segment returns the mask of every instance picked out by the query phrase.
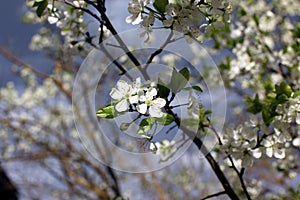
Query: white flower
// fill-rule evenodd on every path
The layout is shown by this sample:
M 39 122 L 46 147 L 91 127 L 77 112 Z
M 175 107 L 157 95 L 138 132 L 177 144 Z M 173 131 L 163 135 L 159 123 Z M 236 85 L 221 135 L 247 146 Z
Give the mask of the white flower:
M 139 98 L 139 102 L 145 102 L 137 106 L 137 108 L 138 112 L 142 114 L 146 114 L 149 106 L 149 114 L 153 117 L 159 118 L 163 116 L 163 111 L 162 113 L 161 108 L 165 106 L 166 102 L 166 100 L 161 98 L 158 98 L 154 99 L 154 98 L 157 94 L 157 90 L 154 88 L 149 88 L 151 89 L 147 90 L 145 95 L 141 95 Z
M 122 112 L 127 110 L 129 105 L 129 104 L 133 104 L 138 103 L 138 97 L 137 95 L 133 95 L 137 92 L 137 86 L 138 88 L 139 84 L 134 85 L 134 87 L 125 81 L 123 80 L 119 80 L 117 83 L 117 84 L 116 88 L 112 88 L 112 92 L 111 90 L 110 95 L 113 99 L 118 100 L 120 100 L 116 105 L 115 107 L 117 111 Z M 138 82 L 138 81 L 139 80 L 135 81 Z
M 145 5 L 149 4 L 151 2 L 148 0 L 134 0 L 131 2 L 129 2 L 128 7 L 128 11 L 131 15 L 126 18 L 126 22 L 128 23 L 132 23 L 133 25 L 141 23 L 143 21 L 142 14 L 141 14 L 143 10 Z
M 47 18 L 49 23 L 52 24 L 53 24 L 57 23 L 59 19 L 57 18 L 59 17 L 53 16 L 48 16 L 48 18 Z
M 294 139 L 292 143 L 294 146 L 299 147 L 300 147 L 300 137 L 298 137 Z
M 278 142 L 276 138 L 277 137 L 272 137 L 274 138 L 269 138 L 265 140 L 264 145 L 266 148 L 266 155 L 271 158 L 272 157 L 274 156 L 276 158 L 281 159 L 285 158 L 285 150 L 284 148 L 280 148 L 278 144 Z

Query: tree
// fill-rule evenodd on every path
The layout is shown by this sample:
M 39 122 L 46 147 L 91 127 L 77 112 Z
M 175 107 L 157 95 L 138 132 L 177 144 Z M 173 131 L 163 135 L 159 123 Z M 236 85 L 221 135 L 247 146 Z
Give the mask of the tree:
M 3 158 L 5 162 L 21 162 L 25 166 L 31 163 L 38 167 L 45 178 L 36 184 L 42 187 L 30 188 L 23 195 L 43 194 L 64 198 L 107 199 L 131 197 L 139 199 L 141 195 L 156 194 L 159 199 L 203 198 L 222 197 L 232 199 L 299 199 L 299 186 L 289 180 L 298 177 L 300 107 L 299 94 L 299 48 L 300 28 L 295 19 L 299 18 L 297 11 L 300 3 L 296 1 L 247 1 L 232 3 L 226 0 L 211 1 L 187 0 L 133 0 L 128 3 L 129 16 L 124 20 L 134 25 L 138 24 L 143 29 L 119 33 L 111 21 L 105 0 L 92 1 L 88 0 L 64 1 L 31 0 L 26 3 L 30 10 L 25 18 L 28 22 L 41 23 L 44 27 L 33 37 L 31 49 L 44 51 L 56 61 L 52 75 L 42 73 L 24 63 L 7 50 L 0 49 L 2 54 L 20 67 L 20 75 L 26 80 L 27 86 L 20 95 L 11 83 L 0 91 L 2 140 Z M 230 108 L 230 120 L 226 121 L 226 94 L 237 96 L 232 101 L 242 101 Z M 204 47 L 212 54 L 224 58 L 216 66 L 203 46 L 207 40 L 214 45 Z M 128 185 L 138 179 L 142 184 L 130 194 Z M 132 172 L 150 172 L 137 175 L 122 173 L 118 170 Z M 34 182 L 24 178 L 24 185 L 31 186 Z M 76 61 L 80 60 L 79 56 L 86 57 L 81 66 Z M 158 172 L 154 170 L 173 164 Z M 222 56 L 227 52 L 231 53 L 229 57 Z M 206 178 L 207 173 L 215 175 Z M 75 124 L 71 121 L 74 113 Z M 52 186 L 43 187 L 41 183 Z M 32 17 L 33 11 L 38 17 Z

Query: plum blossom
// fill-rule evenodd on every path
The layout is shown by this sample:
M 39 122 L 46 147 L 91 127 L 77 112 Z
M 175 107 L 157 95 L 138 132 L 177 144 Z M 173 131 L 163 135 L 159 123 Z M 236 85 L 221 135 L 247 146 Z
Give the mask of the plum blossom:
M 154 98 L 157 94 L 157 90 L 154 88 L 150 88 L 145 94 L 140 96 L 139 99 L 140 102 L 144 102 L 143 103 L 137 106 L 137 108 L 138 112 L 142 114 L 146 114 L 149 106 L 149 112 L 150 116 L 154 117 L 159 118 L 163 116 L 163 112 L 160 109 L 166 105 L 166 100 L 161 98 Z
M 281 159 L 285 158 L 285 149 L 282 147 L 281 146 L 278 140 L 278 137 L 275 136 L 271 138 L 266 139 L 264 145 L 266 148 L 266 155 L 271 158 L 272 157 L 274 156 L 276 158 Z
M 113 99 L 119 102 L 115 105 L 115 109 L 119 112 L 123 112 L 129 109 L 129 105 L 133 105 L 139 113 L 144 114 L 148 111 L 150 116 L 153 117 L 159 118 L 163 116 L 163 112 L 161 110 L 166 104 L 166 100 L 162 98 L 156 98 L 157 94 L 157 90 L 154 82 L 149 82 L 150 87 L 143 86 L 141 83 L 141 78 L 137 78 L 133 83 L 129 83 L 123 80 L 119 80 L 116 85 L 116 87 L 111 89 L 110 95 Z M 148 85 L 147 81 L 144 85 Z
M 138 103 L 138 97 L 136 94 L 137 90 L 139 86 L 140 79 L 137 79 L 135 83 L 136 84 L 131 85 L 125 81 L 123 80 L 119 80 L 117 83 L 117 84 L 116 88 L 112 88 L 110 95 L 113 99 L 118 100 L 119 100 L 115 107 L 117 111 L 122 112 L 127 110 L 129 106 L 129 104 L 133 104 Z
M 128 23 L 132 23 L 133 25 L 141 23 L 143 20 L 142 16 L 142 12 L 143 10 L 145 5 L 149 4 L 152 2 L 149 0 L 134 0 L 130 2 L 129 1 L 128 7 L 128 11 L 131 15 L 126 18 L 126 22 Z

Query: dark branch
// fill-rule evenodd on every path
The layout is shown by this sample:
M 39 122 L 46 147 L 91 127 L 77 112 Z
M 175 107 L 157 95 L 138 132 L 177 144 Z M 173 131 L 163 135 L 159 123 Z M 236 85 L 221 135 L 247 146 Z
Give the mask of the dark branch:
M 226 191 L 222 191 L 211 195 L 209 195 L 201 199 L 202 200 L 204 200 L 214 197 L 226 194 Z

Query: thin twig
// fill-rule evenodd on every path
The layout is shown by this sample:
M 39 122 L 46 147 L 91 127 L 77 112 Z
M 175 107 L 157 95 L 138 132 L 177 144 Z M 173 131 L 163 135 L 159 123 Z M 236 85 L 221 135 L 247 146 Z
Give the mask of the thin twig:
M 143 76 L 146 80 L 150 80 L 150 78 L 148 74 L 144 72 L 141 68 L 141 65 L 137 58 L 133 55 L 131 51 L 130 51 L 125 43 L 119 35 L 118 33 L 112 24 L 110 20 L 106 14 L 105 11 L 104 7 L 101 5 L 101 1 L 98 0 L 97 3 L 97 9 L 102 19 L 105 23 L 104 23 L 108 30 L 110 30 L 112 34 L 113 34 L 120 45 L 120 46 L 124 51 L 126 54 L 134 64 L 141 72 Z
M 221 169 L 219 165 L 215 159 L 213 157 L 206 147 L 203 143 L 201 139 L 197 137 L 195 137 L 195 133 L 191 131 L 187 128 L 185 126 L 181 126 L 180 123 L 180 118 L 170 109 L 167 110 L 167 112 L 174 117 L 174 120 L 177 125 L 193 142 L 206 158 L 223 187 L 227 195 L 233 200 L 239 200 L 239 198 L 235 192 L 232 188 L 229 182 L 224 174 Z
M 81 10 L 82 11 L 90 15 L 94 18 L 99 22 L 101 23 L 105 23 L 101 18 L 94 13 L 88 9 L 82 7 L 78 7 L 74 5 L 74 4 L 67 0 L 64 0 L 65 3 L 70 6 L 74 8 L 75 9 Z
M 243 190 L 248 200 L 251 200 L 250 194 L 248 192 L 247 188 L 245 184 L 245 182 L 243 178 L 244 172 L 245 172 L 245 168 L 242 168 L 241 171 L 238 170 L 231 156 L 231 155 L 228 154 L 228 152 L 226 152 L 228 155 L 228 157 L 230 161 L 232 166 L 231 166 L 238 176 Z
M 215 197 L 226 194 L 226 191 L 223 191 L 213 194 L 207 196 L 201 199 L 201 200 L 205 200 L 210 198 Z
M 57 86 L 67 95 L 70 100 L 72 99 L 72 96 L 70 91 L 65 88 L 63 82 L 55 78 L 54 77 L 44 73 L 37 70 L 31 66 L 25 63 L 15 56 L 14 55 L 13 53 L 1 47 L 0 48 L 0 53 L 13 63 L 17 65 L 18 66 L 29 69 L 31 71 L 39 77 L 43 79 L 48 79 L 46 78 L 52 79 Z

